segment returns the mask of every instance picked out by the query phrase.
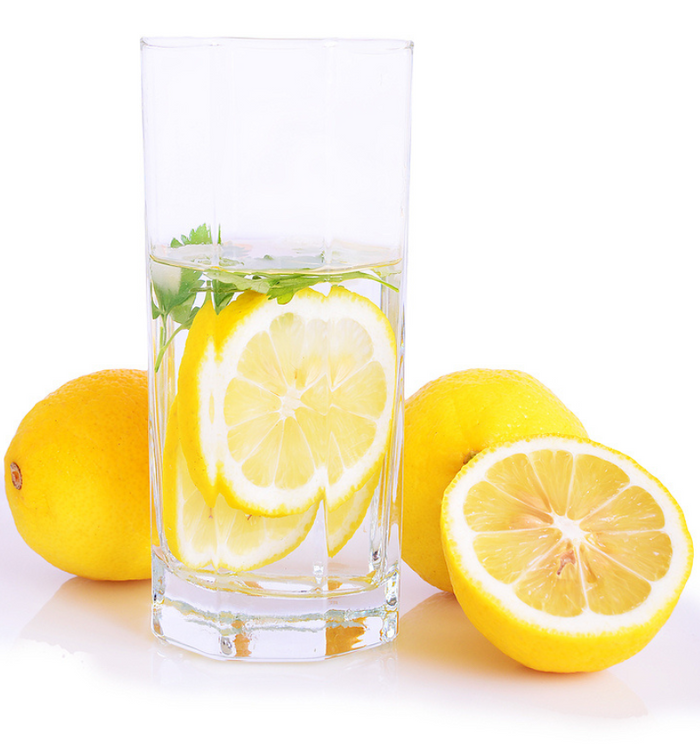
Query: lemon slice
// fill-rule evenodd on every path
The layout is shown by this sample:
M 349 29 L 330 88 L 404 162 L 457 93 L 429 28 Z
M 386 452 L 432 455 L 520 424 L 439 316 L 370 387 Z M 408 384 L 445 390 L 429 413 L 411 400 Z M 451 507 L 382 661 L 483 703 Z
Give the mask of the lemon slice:
M 217 315 L 209 301 L 200 309 L 189 332 L 179 374 L 179 404 L 182 445 L 192 479 L 211 507 L 220 492 L 231 506 L 249 514 L 280 516 L 304 512 L 323 497 L 332 511 L 360 489 L 383 460 L 391 434 L 396 372 L 396 343 L 390 324 L 380 309 L 368 299 L 336 285 L 327 295 L 307 288 L 298 292 L 285 306 L 254 292 L 246 292 Z
M 328 513 L 326 526 L 328 555 L 333 557 L 348 543 L 363 522 L 380 480 L 381 470 L 380 468 L 369 480 L 366 484 L 348 499 Z
M 603 669 L 633 655 L 648 642 L 668 618 L 690 573 L 693 547 L 681 510 L 666 489 L 633 460 L 601 445 L 577 438 L 541 437 L 485 450 L 461 470 L 444 494 L 441 523 L 445 555 L 456 596 L 472 623 L 506 654 L 532 668 L 548 671 L 582 671 Z
M 315 520 L 317 504 L 302 514 L 276 518 L 269 518 L 251 515 L 230 507 L 220 496 L 213 506 L 209 506 L 190 478 L 186 461 L 182 453 L 178 428 L 177 407 L 174 403 L 169 417 L 163 454 L 163 527 L 169 549 L 176 558 L 191 569 L 221 569 L 233 571 L 251 570 L 281 559 L 292 551 L 304 540 Z

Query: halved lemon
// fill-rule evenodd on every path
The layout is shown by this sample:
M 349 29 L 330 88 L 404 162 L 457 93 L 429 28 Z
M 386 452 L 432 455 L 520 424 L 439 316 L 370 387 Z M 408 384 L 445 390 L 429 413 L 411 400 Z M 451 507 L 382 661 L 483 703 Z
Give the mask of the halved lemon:
M 252 570 L 280 559 L 289 554 L 304 540 L 315 520 L 318 504 L 301 514 L 275 518 L 269 518 L 247 514 L 240 510 L 231 508 L 223 497 L 219 497 L 213 506 L 208 505 L 190 477 L 187 465 L 180 444 L 177 407 L 174 403 L 169 417 L 163 454 L 163 527 L 168 546 L 173 555 L 189 568 L 238 571 Z
M 484 450 L 463 468 L 444 493 L 441 524 L 444 551 L 456 596 L 471 622 L 506 654 L 526 665 L 539 670 L 565 672 L 600 670 L 630 657 L 648 643 L 670 615 L 687 580 L 692 562 L 692 544 L 681 509 L 663 485 L 627 456 L 596 443 L 577 438 L 541 437 Z
M 336 285 L 326 295 L 310 289 L 300 290 L 286 306 L 255 292 L 246 292 L 217 315 L 209 301 L 200 309 L 189 332 L 179 374 L 178 410 L 182 445 L 193 481 L 211 507 L 219 493 L 224 495 L 230 506 L 255 515 L 280 516 L 304 512 L 323 497 L 332 511 L 362 487 L 384 459 L 391 433 L 396 371 L 396 342 L 388 319 L 372 301 Z

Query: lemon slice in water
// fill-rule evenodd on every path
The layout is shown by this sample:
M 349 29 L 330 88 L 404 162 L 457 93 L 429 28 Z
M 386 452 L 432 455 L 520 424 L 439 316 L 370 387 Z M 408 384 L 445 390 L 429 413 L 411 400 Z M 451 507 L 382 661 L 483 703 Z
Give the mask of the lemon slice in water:
M 231 506 L 250 514 L 274 517 L 304 512 L 323 497 L 331 512 L 361 488 L 379 467 L 386 453 L 392 428 L 396 370 L 396 342 L 388 319 L 372 301 L 336 285 L 326 295 L 311 289 L 300 290 L 286 306 L 255 292 L 246 292 L 217 315 L 209 301 L 200 309 L 189 332 L 179 374 L 178 409 L 182 446 L 193 481 L 211 507 L 221 492 Z
M 629 657 L 644 647 L 668 618 L 690 573 L 693 547 L 681 510 L 668 491 L 633 460 L 601 445 L 578 438 L 544 437 L 509 444 L 483 451 L 461 470 L 444 494 L 441 525 L 445 555 L 456 596 L 472 623 L 506 654 L 534 669 L 562 672 L 600 670 Z
M 328 555 L 332 558 L 345 546 L 357 531 L 364 520 L 380 481 L 381 468 L 374 475 L 370 477 L 369 481 L 348 499 L 328 513 L 326 526 Z
M 231 508 L 223 497 L 219 497 L 212 507 L 208 505 L 190 477 L 186 461 L 181 448 L 176 404 L 173 404 L 168 422 L 163 457 L 163 508 L 164 532 L 169 549 L 177 559 L 190 568 L 199 569 L 222 569 L 240 572 L 257 568 L 280 559 L 292 552 L 306 537 L 316 517 L 317 504 L 302 514 L 276 518 L 269 518 L 247 514 L 240 510 Z

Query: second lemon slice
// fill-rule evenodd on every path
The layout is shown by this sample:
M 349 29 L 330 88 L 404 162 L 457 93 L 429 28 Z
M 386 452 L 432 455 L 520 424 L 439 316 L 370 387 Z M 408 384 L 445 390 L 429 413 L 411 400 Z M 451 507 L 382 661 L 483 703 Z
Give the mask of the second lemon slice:
M 163 456 L 163 525 L 168 547 L 175 557 L 189 568 L 236 571 L 252 570 L 279 560 L 294 550 L 306 537 L 316 518 L 317 506 L 312 507 L 305 513 L 276 518 L 254 516 L 232 507 L 220 496 L 212 507 L 208 505 L 192 481 L 180 444 L 180 428 L 178 424 L 177 405 L 173 404 L 168 421 Z
M 308 289 L 299 291 L 288 305 L 280 305 L 261 294 L 247 291 L 217 315 L 209 301 L 200 310 L 189 333 L 180 369 L 178 403 L 182 445 L 192 479 L 210 506 L 221 492 L 231 506 L 256 515 L 279 516 L 303 512 L 324 496 L 331 511 L 335 509 L 366 483 L 385 455 L 391 431 L 396 371 L 396 343 L 390 324 L 379 308 L 366 298 L 336 285 L 327 295 Z
M 364 520 L 380 481 L 381 469 L 371 476 L 367 483 L 349 498 L 327 514 L 327 523 L 326 527 L 328 554 L 331 557 L 335 556 L 349 541 L 353 537 Z

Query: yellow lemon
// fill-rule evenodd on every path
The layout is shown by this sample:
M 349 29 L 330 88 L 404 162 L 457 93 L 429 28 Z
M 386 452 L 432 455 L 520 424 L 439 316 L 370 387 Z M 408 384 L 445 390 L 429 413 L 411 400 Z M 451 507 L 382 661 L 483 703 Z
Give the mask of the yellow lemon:
M 289 303 L 283 306 L 258 293 L 245 292 L 217 315 L 209 301 L 200 309 L 189 333 L 179 372 L 178 414 L 182 447 L 192 481 L 211 507 L 221 493 L 232 508 L 260 516 L 277 517 L 304 512 L 323 497 L 329 510 L 334 510 L 362 487 L 384 460 L 392 430 L 396 375 L 396 343 L 389 321 L 373 302 L 338 285 L 325 295 L 309 288 L 297 292 Z
M 81 377 L 66 384 L 37 404 L 22 421 L 5 457 L 5 489 L 17 529 L 27 544 L 48 561 L 62 570 L 88 578 L 117 580 L 144 579 L 150 577 L 150 531 L 147 374 L 137 370 L 108 370 Z
M 442 509 L 442 531 L 445 554 L 456 597 L 472 623 L 503 652 L 533 669 L 556 672 L 596 671 L 627 659 L 645 646 L 669 617 L 690 574 L 693 547 L 681 509 L 663 485 L 631 459 L 600 444 L 573 437 L 537 437 L 484 450 L 461 470 L 445 493 Z
M 305 538 L 315 520 L 318 504 L 313 505 L 307 512 L 274 518 L 251 515 L 231 507 L 221 495 L 213 506 L 209 506 L 192 481 L 181 449 L 177 418 L 177 406 L 175 402 L 169 416 L 163 454 L 163 527 L 168 546 L 175 557 L 189 568 L 238 571 L 252 570 L 280 559 L 292 552 Z
M 176 559 L 188 567 L 196 569 L 226 570 L 239 572 L 257 569 L 281 559 L 297 548 L 303 541 L 316 520 L 319 504 L 313 504 L 306 512 L 277 517 L 267 517 L 252 515 L 231 507 L 220 494 L 213 506 L 209 506 L 192 481 L 181 447 L 177 419 L 177 403 L 174 403 L 169 414 L 163 454 L 163 528 L 168 547 Z M 326 536 L 328 555 L 332 558 L 342 549 L 362 524 L 379 482 L 380 469 L 352 496 L 326 515 Z
M 555 434 L 587 436 L 583 426 L 573 413 L 547 388 L 530 375 L 520 371 L 473 369 L 444 376 L 425 385 L 407 401 L 405 412 L 405 442 L 402 557 L 424 580 L 445 591 L 453 591 L 442 551 L 440 533 L 440 511 L 444 491 L 462 466 L 483 449 L 497 443 L 542 434 Z

